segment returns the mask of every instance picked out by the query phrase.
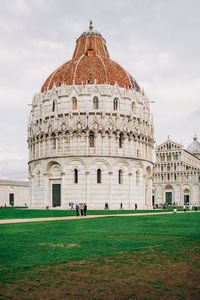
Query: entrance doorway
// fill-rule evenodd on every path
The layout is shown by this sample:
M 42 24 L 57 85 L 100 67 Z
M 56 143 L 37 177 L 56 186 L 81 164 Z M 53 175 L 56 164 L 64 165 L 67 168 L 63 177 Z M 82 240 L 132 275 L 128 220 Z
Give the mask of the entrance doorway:
M 189 196 L 190 195 L 186 194 L 184 196 L 184 205 L 189 205 Z
M 52 205 L 53 207 L 60 206 L 61 206 L 61 184 L 52 184 Z
M 184 205 L 189 205 L 190 197 L 189 196 L 190 192 L 189 189 L 184 189 Z
M 172 192 L 166 192 L 165 195 L 165 200 L 166 204 L 171 205 L 172 205 Z
M 9 204 L 12 206 L 14 206 L 14 193 L 10 193 L 9 196 Z
M 156 196 L 152 195 L 152 204 L 153 208 L 155 204 L 155 197 Z

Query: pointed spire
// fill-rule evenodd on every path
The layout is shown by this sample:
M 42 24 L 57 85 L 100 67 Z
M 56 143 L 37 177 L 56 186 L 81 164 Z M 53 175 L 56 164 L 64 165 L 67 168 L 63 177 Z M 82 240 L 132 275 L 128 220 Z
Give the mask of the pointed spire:
M 91 32 L 93 28 L 93 23 L 91 19 L 90 21 L 90 23 L 89 28 Z

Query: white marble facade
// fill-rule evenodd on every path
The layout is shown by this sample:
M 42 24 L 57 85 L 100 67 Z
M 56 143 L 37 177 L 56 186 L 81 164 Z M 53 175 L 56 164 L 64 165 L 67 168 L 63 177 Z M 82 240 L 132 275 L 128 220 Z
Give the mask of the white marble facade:
M 27 181 L 6 180 L 5 180 L 1 179 L 0 182 L 0 206 L 29 206 L 29 182 Z
M 154 165 L 153 188 L 153 199 L 154 203 L 159 205 L 166 203 L 170 204 L 174 204 L 181 206 L 185 204 L 190 204 L 194 206 L 200 206 L 200 160 L 198 156 L 194 155 L 183 148 L 183 145 L 174 142 L 169 139 L 155 148 L 156 160 Z
M 111 209 L 119 209 L 121 201 L 125 209 L 134 209 L 136 203 L 138 208 L 152 208 L 152 176 L 153 168 L 152 157 L 154 140 L 153 135 L 153 121 L 150 114 L 149 101 L 145 94 L 131 89 L 121 88 L 116 84 L 96 84 L 54 86 L 53 89 L 34 95 L 28 128 L 29 166 L 30 192 L 30 207 L 35 208 L 57 207 L 63 209 L 69 209 L 69 202 L 86 202 L 89 209 L 103 209 L 106 201 Z

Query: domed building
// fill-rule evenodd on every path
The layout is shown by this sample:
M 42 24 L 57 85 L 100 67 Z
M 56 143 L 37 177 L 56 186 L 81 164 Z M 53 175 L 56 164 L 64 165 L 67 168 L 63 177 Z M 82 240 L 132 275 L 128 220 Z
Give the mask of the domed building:
M 152 155 L 154 142 L 152 118 L 150 114 L 149 101 L 134 78 L 123 68 L 117 63 L 110 59 L 105 40 L 93 27 L 91 22 L 89 28 L 77 40 L 72 59 L 57 69 L 50 75 L 42 86 L 41 91 L 33 97 L 32 106 L 28 127 L 29 167 L 29 175 L 31 192 L 30 207 L 35 208 L 54 208 L 69 209 L 69 202 L 79 203 L 83 202 L 87 203 L 89 209 L 103 209 L 106 201 L 110 209 L 119 209 L 121 202 L 124 209 L 134 209 L 136 203 L 138 208 L 150 208 L 152 204 L 151 196 L 152 184 L 152 172 L 153 168 Z
M 193 140 L 192 144 L 191 142 L 187 149 L 187 151 L 191 153 L 199 158 L 200 158 L 200 141 L 199 143 L 196 135 L 196 133 L 193 139 Z

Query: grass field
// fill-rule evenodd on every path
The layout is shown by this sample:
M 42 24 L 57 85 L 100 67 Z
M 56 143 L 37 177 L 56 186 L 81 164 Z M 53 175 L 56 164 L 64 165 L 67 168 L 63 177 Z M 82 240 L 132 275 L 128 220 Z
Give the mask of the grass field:
M 117 299 L 200 299 L 200 213 L 185 214 L 131 217 L 118 217 L 95 219 L 85 219 L 65 221 L 2 225 L 0 226 L 1 234 L 0 247 L 1 251 L 0 260 L 1 275 L 0 299 Z
M 77 214 L 76 213 L 75 210 L 33 210 L 25 208 L 9 207 L 1 209 L 0 210 L 0 219 L 6 219 L 33 218 L 39 218 L 44 217 L 42 218 L 51 217 L 73 216 Z M 87 214 L 90 215 L 100 215 L 105 214 L 103 215 L 114 214 L 119 214 L 136 213 L 140 213 L 151 212 L 155 213 L 159 211 L 160 212 L 172 211 L 174 209 L 171 207 L 168 208 L 163 210 L 164 209 L 146 210 L 136 210 L 138 211 L 132 210 L 88 210 Z M 180 211 L 184 210 L 182 209 L 184 208 L 181 207 L 177 208 Z

